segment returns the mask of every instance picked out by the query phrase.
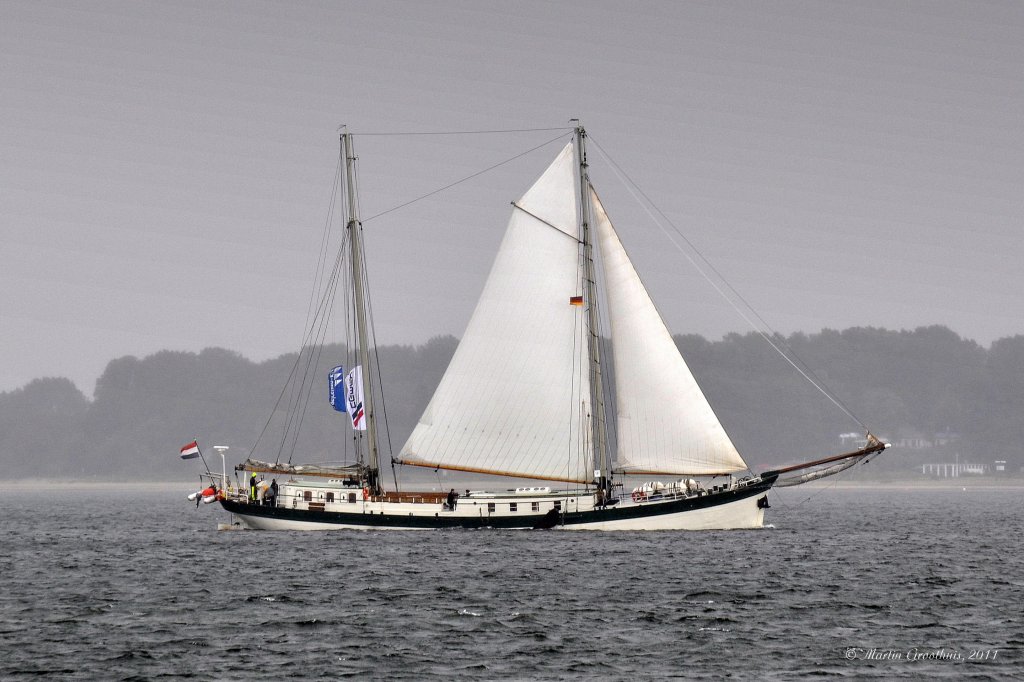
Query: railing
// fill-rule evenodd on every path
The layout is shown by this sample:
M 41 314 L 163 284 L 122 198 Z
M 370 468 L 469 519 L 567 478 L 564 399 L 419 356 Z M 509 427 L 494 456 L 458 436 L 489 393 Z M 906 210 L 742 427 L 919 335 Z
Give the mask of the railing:
M 634 490 L 631 495 L 632 501 L 637 502 L 668 501 L 699 497 L 738 489 L 749 486 L 759 481 L 759 477 L 746 477 L 737 481 L 704 487 L 703 486 L 690 490 L 679 488 L 667 488 L 655 491 Z
M 247 490 L 236 491 L 227 498 L 238 503 L 261 507 L 266 506 L 279 508 L 283 507 L 290 508 L 298 508 L 300 504 L 311 505 L 325 505 L 330 504 L 348 506 L 355 506 L 363 502 L 369 502 L 372 500 L 363 500 L 360 495 L 353 501 L 348 498 L 347 494 L 330 499 L 315 497 L 306 498 L 302 493 L 293 494 L 279 493 L 271 499 L 269 505 L 267 498 L 258 494 L 254 501 Z

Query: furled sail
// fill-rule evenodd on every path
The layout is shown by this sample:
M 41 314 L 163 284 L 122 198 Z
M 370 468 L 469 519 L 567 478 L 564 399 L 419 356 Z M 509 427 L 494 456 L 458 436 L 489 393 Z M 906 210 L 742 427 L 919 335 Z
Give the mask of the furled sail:
M 480 299 L 448 369 L 400 455 L 399 462 L 415 465 L 552 480 L 587 481 L 592 478 L 592 456 L 581 434 L 589 387 L 586 369 L 586 346 L 581 341 L 582 309 L 569 301 L 580 292 L 579 243 L 574 183 L 575 168 L 572 145 L 567 145 L 544 173 L 515 205 L 504 238 Z
M 820 469 L 800 475 L 776 479 L 776 487 L 786 487 L 798 485 L 834 475 L 846 470 L 857 464 L 863 460 L 863 456 L 829 467 Z
M 615 372 L 617 420 L 617 450 L 615 470 L 630 474 L 664 474 L 695 475 L 737 472 L 748 468 L 716 416 L 681 355 L 624 249 L 595 191 L 591 187 L 590 194 L 604 274 Z

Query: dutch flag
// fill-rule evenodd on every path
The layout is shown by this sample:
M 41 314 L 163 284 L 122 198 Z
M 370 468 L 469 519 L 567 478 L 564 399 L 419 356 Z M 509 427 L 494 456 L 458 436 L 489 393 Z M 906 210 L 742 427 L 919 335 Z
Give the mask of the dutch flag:
M 192 442 L 182 447 L 181 450 L 180 455 L 182 459 L 192 459 L 200 456 L 200 450 L 197 441 L 192 441 Z

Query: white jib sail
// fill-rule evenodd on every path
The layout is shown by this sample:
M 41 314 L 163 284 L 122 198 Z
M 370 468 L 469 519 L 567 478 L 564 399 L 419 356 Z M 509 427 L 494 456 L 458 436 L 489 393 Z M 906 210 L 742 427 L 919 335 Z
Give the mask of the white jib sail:
M 425 411 L 399 456 L 404 463 L 453 469 L 569 481 L 591 480 L 592 459 L 580 437 L 580 414 L 589 393 L 585 346 L 581 342 L 582 308 L 570 304 L 570 297 L 580 293 L 578 220 L 575 208 L 573 145 L 568 145 L 516 205 L 489 277 L 456 353 Z
M 677 348 L 662 319 L 627 255 L 596 193 L 591 187 L 590 193 L 605 280 L 615 372 L 617 419 L 617 452 L 615 469 L 627 473 L 649 473 L 693 475 L 742 471 L 747 467 L 716 416 Z

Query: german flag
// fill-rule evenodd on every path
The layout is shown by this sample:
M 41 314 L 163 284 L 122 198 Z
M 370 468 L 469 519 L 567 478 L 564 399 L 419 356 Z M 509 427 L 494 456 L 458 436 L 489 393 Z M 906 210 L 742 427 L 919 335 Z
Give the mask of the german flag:
M 571 296 L 569 300 L 570 305 L 582 307 L 583 305 L 583 296 Z

